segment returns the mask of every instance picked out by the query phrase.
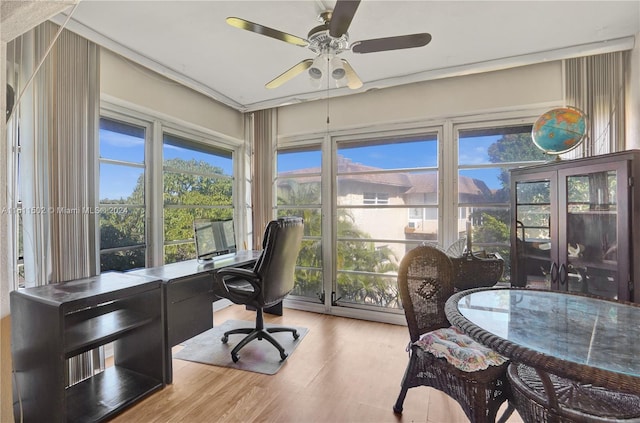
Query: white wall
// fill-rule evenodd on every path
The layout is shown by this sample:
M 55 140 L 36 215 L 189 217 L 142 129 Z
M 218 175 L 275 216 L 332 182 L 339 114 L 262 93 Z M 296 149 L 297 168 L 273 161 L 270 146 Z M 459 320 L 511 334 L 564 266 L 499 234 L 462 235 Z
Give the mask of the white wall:
M 100 67 L 101 95 L 134 106 L 139 109 L 145 109 L 193 124 L 239 140 L 244 138 L 244 119 L 241 113 L 164 77 L 132 62 L 102 47 L 100 58 L 101 63 Z
M 341 129 L 395 122 L 407 122 L 496 111 L 502 111 L 561 102 L 563 101 L 562 62 L 551 62 L 479 74 L 448 78 L 417 83 L 344 97 L 338 97 L 329 99 L 330 125 L 331 130 Z M 278 136 L 283 137 L 326 131 L 327 100 L 286 106 L 278 109 Z

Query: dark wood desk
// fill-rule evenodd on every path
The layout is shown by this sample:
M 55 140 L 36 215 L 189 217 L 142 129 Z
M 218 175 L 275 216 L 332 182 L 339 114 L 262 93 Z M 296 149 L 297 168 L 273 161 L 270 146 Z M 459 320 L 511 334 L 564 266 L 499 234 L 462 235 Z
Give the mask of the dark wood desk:
M 11 344 L 14 372 L 14 410 L 16 421 L 35 422 L 91 422 L 107 420 L 132 404 L 164 387 L 165 357 L 162 317 L 161 282 L 157 279 L 109 271 L 97 276 L 71 281 L 10 291 L 11 311 Z M 103 371 L 70 386 L 66 360 L 109 343 L 114 345 L 114 364 Z
M 640 305 L 570 293 L 526 289 L 492 288 L 488 289 L 473 289 L 454 294 L 446 304 L 446 315 L 450 322 L 478 341 L 517 362 L 525 364 L 537 370 L 583 383 L 640 395 Z
M 260 255 L 261 251 L 249 250 L 247 251 L 238 251 L 234 257 L 203 263 L 193 260 L 184 261 L 151 268 L 139 269 L 127 273 L 130 274 L 153 277 L 162 281 L 165 346 L 165 383 L 172 383 L 172 347 L 213 327 L 212 303 L 218 299 L 213 293 L 213 276 L 218 269 L 229 267 L 239 267 L 252 268 Z M 271 312 L 282 314 L 281 309 Z

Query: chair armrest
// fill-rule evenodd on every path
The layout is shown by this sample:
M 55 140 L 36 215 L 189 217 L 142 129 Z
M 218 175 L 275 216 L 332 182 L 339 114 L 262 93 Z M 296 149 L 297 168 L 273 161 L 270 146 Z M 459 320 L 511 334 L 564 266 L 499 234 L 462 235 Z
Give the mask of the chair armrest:
M 261 291 L 261 279 L 252 269 L 238 268 L 224 268 L 217 271 L 214 275 L 214 283 L 223 289 L 222 293 L 219 289 L 217 295 L 225 297 L 229 299 L 235 303 L 244 304 L 251 301 L 256 298 Z M 251 285 L 253 291 L 251 292 L 247 290 L 235 289 L 232 284 L 227 284 L 227 280 L 224 278 L 231 278 L 235 280 L 240 279 Z M 214 293 L 216 290 L 214 287 Z
M 232 276 L 241 278 L 250 281 L 258 279 L 258 277 L 252 269 L 240 268 L 227 267 L 220 269 L 216 272 L 216 277 L 220 276 L 221 280 L 226 276 Z

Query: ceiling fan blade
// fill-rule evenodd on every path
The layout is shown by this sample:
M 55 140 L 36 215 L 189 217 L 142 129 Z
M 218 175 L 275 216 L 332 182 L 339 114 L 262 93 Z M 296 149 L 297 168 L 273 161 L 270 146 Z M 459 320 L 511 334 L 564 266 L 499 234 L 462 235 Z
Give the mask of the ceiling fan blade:
M 329 24 L 329 33 L 332 37 L 339 38 L 347 32 L 356 11 L 360 3 L 360 0 L 337 0 L 334 10 L 333 10 Z
M 354 42 L 351 49 L 354 53 L 367 53 L 392 50 L 426 46 L 432 39 L 431 35 L 427 33 L 419 33 L 415 34 L 366 40 Z
M 278 87 L 308 69 L 313 63 L 313 59 L 305 59 L 292 67 L 269 82 L 264 86 L 268 89 L 272 89 Z
M 277 30 L 236 17 L 227 17 L 226 22 L 230 25 L 242 29 L 250 31 L 273 38 L 292 44 L 303 47 L 308 46 L 309 42 L 305 39 Z
M 351 66 L 346 60 L 342 59 L 343 66 L 345 70 L 346 76 L 348 82 L 347 86 L 351 89 L 357 89 L 362 88 L 363 84 L 359 77 L 355 72 Z

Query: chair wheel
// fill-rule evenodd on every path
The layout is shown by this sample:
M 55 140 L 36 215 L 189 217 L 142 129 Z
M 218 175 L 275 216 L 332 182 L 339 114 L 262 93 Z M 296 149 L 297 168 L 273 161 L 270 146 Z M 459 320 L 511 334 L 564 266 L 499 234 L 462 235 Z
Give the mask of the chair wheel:
M 297 340 L 299 337 L 299 335 L 297 331 L 295 331 L 294 330 L 293 335 L 294 340 Z
M 234 363 L 237 363 L 239 359 L 238 355 L 236 354 L 232 354 L 232 359 Z
M 394 404 L 393 409 L 394 413 L 398 414 L 402 414 L 403 410 L 403 407 L 398 407 L 395 405 Z
M 227 343 L 228 341 L 228 336 L 226 335 L 222 337 L 221 340 L 222 343 Z

